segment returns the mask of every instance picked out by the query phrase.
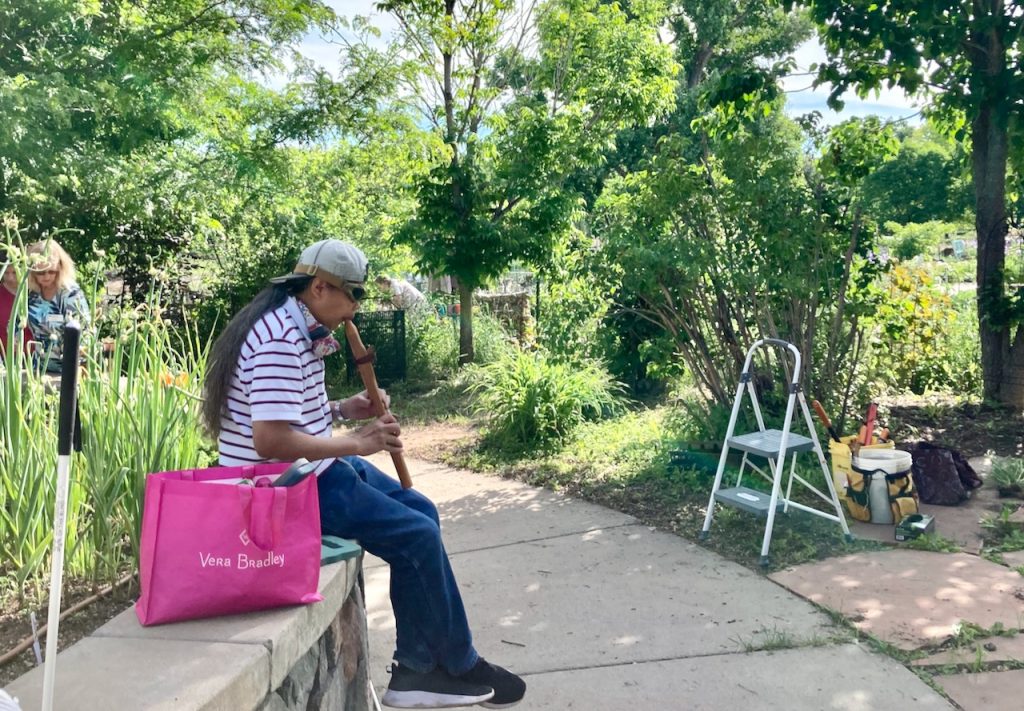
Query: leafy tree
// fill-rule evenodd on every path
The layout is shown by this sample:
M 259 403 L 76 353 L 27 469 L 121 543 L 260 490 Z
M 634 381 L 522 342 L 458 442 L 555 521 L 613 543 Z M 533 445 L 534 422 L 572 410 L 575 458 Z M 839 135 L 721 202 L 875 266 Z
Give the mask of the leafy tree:
M 204 88 L 217 81 L 215 73 L 272 69 L 282 46 L 299 38 L 312 23 L 327 23 L 334 15 L 318 0 L 237 0 L 231 3 L 196 0 L 164 0 L 93 2 L 70 0 L 40 0 L 6 3 L 0 10 L 0 150 L 4 158 L 0 180 L 0 208 L 20 214 L 22 224 L 40 231 L 74 224 L 83 185 L 114 164 L 157 144 L 166 144 L 191 136 L 190 107 L 201 103 Z
M 842 93 L 852 86 L 862 96 L 885 85 L 898 86 L 912 94 L 922 93 L 930 99 L 929 111 L 944 120 L 961 137 L 969 137 L 975 200 L 975 223 L 978 242 L 977 277 L 984 395 L 1019 408 L 1024 406 L 1024 292 L 1009 293 L 1005 271 L 1007 220 L 1007 176 L 1012 144 L 1019 142 L 1024 105 L 1018 98 L 1024 94 L 1024 68 L 1020 63 L 1024 6 L 1013 0 L 804 0 L 818 26 L 830 59 L 818 69 L 818 81 L 832 83 L 830 103 L 839 107 Z
M 674 67 L 668 48 L 657 41 L 661 2 L 631 3 L 629 14 L 617 5 L 591 0 L 550 0 L 535 10 L 537 2 L 446 0 L 443 4 L 413 0 L 391 0 L 377 5 L 398 17 L 408 46 L 424 69 L 424 79 L 410 99 L 421 106 L 445 148 L 444 158 L 416 186 L 419 212 L 397 235 L 417 253 L 421 268 L 457 277 L 461 305 L 460 362 L 473 361 L 472 292 L 518 259 L 542 266 L 558 237 L 565 234 L 580 205 L 576 193 L 564 185 L 574 165 L 599 158 L 599 149 L 622 126 L 643 121 L 670 105 Z M 538 45 L 535 54 L 527 50 L 534 37 Z
M 655 206 L 639 200 L 633 207 L 659 213 L 637 218 L 641 225 L 622 243 L 609 237 L 609 201 L 631 181 L 644 182 L 656 195 L 662 190 L 678 198 L 680 190 L 703 194 L 698 199 L 714 200 L 719 190 L 717 179 L 730 180 L 718 168 L 731 152 L 755 161 L 748 149 L 755 144 L 739 137 L 744 124 L 754 123 L 775 108 L 779 92 L 777 77 L 790 66 L 786 56 L 811 32 L 811 24 L 797 13 L 786 13 L 775 3 L 763 0 L 707 2 L 688 1 L 668 3 L 668 16 L 661 33 L 680 66 L 676 105 L 671 115 L 621 130 L 601 162 L 580 171 L 573 179 L 590 204 L 598 206 L 592 226 L 611 272 L 598 290 L 616 299 L 616 307 L 607 315 L 602 332 L 610 361 L 620 378 L 647 388 L 653 378 L 664 378 L 679 370 L 680 355 L 697 378 L 710 367 L 729 382 L 736 365 L 715 348 L 719 339 L 714 333 L 711 350 L 704 350 L 679 330 L 682 316 L 660 287 L 663 282 L 675 293 L 672 271 L 677 259 L 693 259 L 692 253 L 682 257 L 677 240 L 711 241 L 716 238 L 713 213 L 694 208 L 687 217 L 693 221 L 708 220 L 703 230 L 691 232 L 680 226 L 678 217 L 666 218 L 665 210 L 674 210 L 669 198 Z M 650 280 L 631 269 L 615 277 L 620 247 L 648 261 L 658 278 Z M 649 234 L 650 226 L 665 218 L 677 224 L 664 237 Z M 652 308 L 676 323 L 657 318 L 640 323 L 636 313 Z M 738 296 L 723 292 L 711 300 L 726 310 Z M 761 136 L 771 131 L 768 121 L 753 132 Z M 692 206 L 685 200 L 678 210 L 685 215 Z M 799 151 L 791 154 L 787 148 L 783 154 L 799 161 Z M 709 248 L 700 264 L 713 257 Z M 623 209 L 632 210 L 626 197 Z
M 176 287 L 179 276 L 203 280 L 215 294 L 200 305 L 205 309 L 231 305 L 294 254 L 298 246 L 330 229 L 373 247 L 381 228 L 380 218 L 363 219 L 390 198 L 376 199 L 377 192 L 390 193 L 394 178 L 389 169 L 411 154 L 403 149 L 377 153 L 378 164 L 365 163 L 366 157 L 398 131 L 395 115 L 377 109 L 379 95 L 391 92 L 404 66 L 362 44 L 341 48 L 342 69 L 337 79 L 299 60 L 288 84 L 274 90 L 255 80 L 260 73 L 283 70 L 282 59 L 310 27 L 333 28 L 340 20 L 319 0 L 242 0 L 210 3 L 197 0 L 85 2 L 41 0 L 4 5 L 0 12 L 0 210 L 12 213 L 37 236 L 62 228 L 76 228 L 80 237 L 64 231 L 60 239 L 81 259 L 94 245 L 107 251 L 136 293 L 144 295 L 156 266 Z M 378 190 L 370 194 L 353 183 L 365 177 L 367 189 L 377 180 Z
M 927 125 L 902 132 L 899 150 L 893 158 L 880 167 L 866 179 L 864 188 L 867 213 L 879 223 L 894 222 L 901 224 L 958 219 L 966 213 L 970 200 L 969 180 L 961 179 L 961 166 L 964 162 L 957 145 L 945 136 L 939 135 Z
M 615 295 L 622 314 L 612 314 L 608 321 L 623 343 L 645 338 L 634 350 L 646 354 L 649 364 L 663 367 L 678 353 L 712 400 L 726 400 L 745 347 L 767 323 L 749 301 L 759 270 L 755 256 L 769 238 L 781 240 L 795 228 L 780 223 L 780 233 L 761 232 L 760 218 L 768 223 L 786 213 L 799 212 L 798 203 L 783 205 L 802 159 L 797 130 L 770 114 L 778 108 L 777 75 L 787 67 L 786 56 L 810 31 L 810 23 L 771 2 L 673 2 L 669 10 L 669 39 L 681 68 L 675 111 L 666 118 L 620 134 L 615 153 L 609 156 L 607 170 L 591 173 L 597 195 L 594 230 L 600 239 L 610 272 L 605 292 Z M 638 315 L 660 330 L 662 337 L 654 340 L 635 327 Z M 629 367 L 638 376 L 637 362 Z
M 761 336 L 793 341 L 803 354 L 812 393 L 829 402 L 849 398 L 851 364 L 864 349 L 863 291 L 879 268 L 868 259 L 874 234 L 864 219 L 857 187 L 887 148 L 877 124 L 854 122 L 819 135 L 818 159 L 803 157 L 807 136 L 793 123 L 776 111 L 706 142 L 707 156 L 696 162 L 687 161 L 687 141 L 698 142 L 702 137 L 662 139 L 661 150 L 644 169 L 610 181 L 597 203 L 595 230 L 602 240 L 621 309 L 660 327 L 711 403 L 729 403 L 747 347 Z

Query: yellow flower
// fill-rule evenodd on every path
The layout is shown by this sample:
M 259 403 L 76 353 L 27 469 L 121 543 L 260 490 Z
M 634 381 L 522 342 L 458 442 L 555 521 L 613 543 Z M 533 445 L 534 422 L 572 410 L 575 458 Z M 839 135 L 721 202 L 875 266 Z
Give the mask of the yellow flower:
M 164 387 L 173 387 L 182 388 L 188 384 L 188 377 L 187 373 L 180 373 L 176 375 L 171 374 L 170 372 L 164 371 L 160 377 L 160 381 Z

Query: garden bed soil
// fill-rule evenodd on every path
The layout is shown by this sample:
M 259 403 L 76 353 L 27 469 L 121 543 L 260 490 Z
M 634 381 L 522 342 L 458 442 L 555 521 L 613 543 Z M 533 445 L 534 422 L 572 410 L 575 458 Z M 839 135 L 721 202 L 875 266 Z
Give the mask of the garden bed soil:
M 67 617 L 59 623 L 58 649 L 63 650 L 94 631 L 130 606 L 138 596 L 138 587 L 133 579 Z M 41 627 L 47 622 L 48 608 L 48 599 L 44 599 L 36 605 L 21 605 L 15 600 L 5 600 L 0 613 L 0 655 L 5 655 L 32 633 L 30 614 L 35 611 L 37 625 Z M 36 666 L 35 651 L 30 647 L 0 667 L 0 689 Z M 65 610 L 94 595 L 96 591 L 91 585 L 66 581 L 61 602 Z M 46 638 L 41 634 L 39 641 L 40 651 L 45 652 Z
M 967 458 L 991 453 L 997 456 L 1011 457 L 1024 457 L 1024 416 L 995 405 L 976 402 L 957 402 L 952 399 L 926 398 L 892 398 L 883 403 L 883 410 L 887 409 L 893 438 L 898 442 L 926 441 L 960 451 Z

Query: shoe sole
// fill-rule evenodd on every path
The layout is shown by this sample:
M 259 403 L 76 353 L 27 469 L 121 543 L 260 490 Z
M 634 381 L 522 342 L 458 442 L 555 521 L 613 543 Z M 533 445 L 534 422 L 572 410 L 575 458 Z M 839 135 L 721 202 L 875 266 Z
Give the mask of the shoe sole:
M 494 696 L 494 692 L 476 696 L 443 694 L 420 691 L 396 691 L 388 689 L 381 700 L 381 704 L 394 708 L 451 708 L 463 706 L 469 706 L 485 702 Z
M 516 705 L 521 702 L 522 698 L 518 700 L 506 703 L 493 703 L 485 701 L 480 703 L 479 705 L 485 708 L 495 709 L 508 708 Z

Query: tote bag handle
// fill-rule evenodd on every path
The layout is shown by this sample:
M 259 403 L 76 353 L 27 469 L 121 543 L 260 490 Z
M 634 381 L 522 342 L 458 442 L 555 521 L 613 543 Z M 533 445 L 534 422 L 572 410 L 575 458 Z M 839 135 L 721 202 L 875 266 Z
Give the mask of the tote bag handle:
M 271 550 L 282 540 L 288 493 L 294 488 L 276 487 L 262 487 L 258 490 L 248 486 L 236 486 L 238 495 L 243 507 L 243 518 L 247 523 L 249 538 L 260 550 L 267 551 Z M 256 491 L 262 492 L 260 496 L 255 495 Z

